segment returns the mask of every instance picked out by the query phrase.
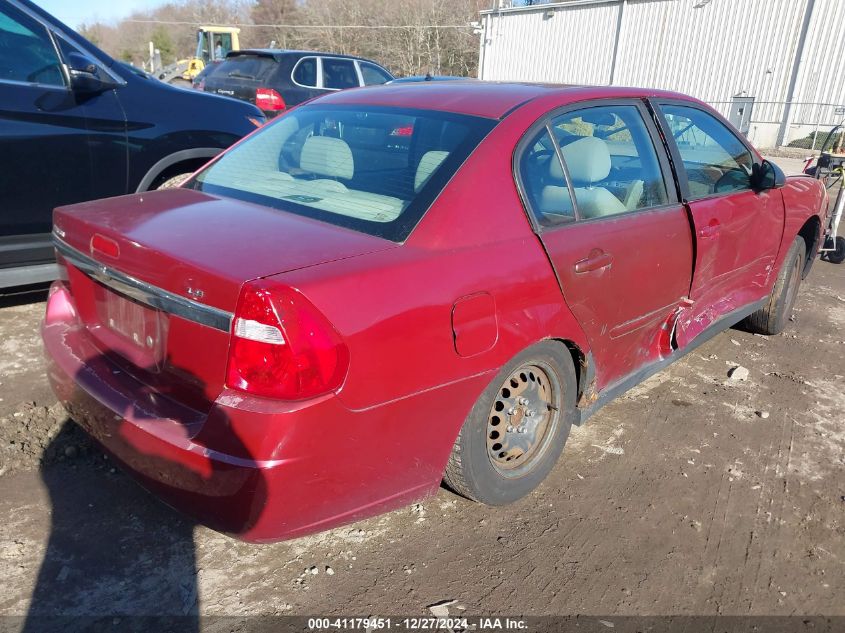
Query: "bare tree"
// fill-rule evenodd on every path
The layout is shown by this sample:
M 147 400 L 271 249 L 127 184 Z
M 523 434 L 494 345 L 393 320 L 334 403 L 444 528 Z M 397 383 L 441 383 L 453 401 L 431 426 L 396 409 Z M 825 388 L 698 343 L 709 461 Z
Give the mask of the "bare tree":
M 244 47 L 267 47 L 273 40 L 280 48 L 297 48 L 358 55 L 374 59 L 399 75 L 436 74 L 474 76 L 477 68 L 479 42 L 469 23 L 478 19 L 479 10 L 489 7 L 491 0 L 175 0 L 154 10 L 137 12 L 115 25 L 94 23 L 80 27 L 105 50 L 118 57 L 140 62 L 148 56 L 148 44 L 156 28 L 166 28 L 176 58 L 191 56 L 196 45 L 196 27 L 202 24 L 242 25 L 241 40 Z

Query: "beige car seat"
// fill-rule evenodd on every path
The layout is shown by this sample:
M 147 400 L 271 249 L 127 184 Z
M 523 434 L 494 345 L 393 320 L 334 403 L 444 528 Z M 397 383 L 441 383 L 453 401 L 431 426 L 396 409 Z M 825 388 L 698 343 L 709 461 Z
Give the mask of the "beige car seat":
M 603 140 L 595 137 L 583 137 L 561 148 L 572 182 L 581 217 L 590 218 L 616 214 L 625 212 L 627 208 L 615 195 L 605 188 L 593 184 L 607 179 L 612 166 L 609 148 Z M 568 195 L 563 187 L 546 186 L 541 193 L 541 208 Z M 550 177 L 561 180 L 563 176 L 559 161 L 550 161 Z
M 644 192 L 644 181 L 639 179 L 631 182 L 626 191 L 623 202 L 627 210 L 632 211 L 638 209 Z
M 419 192 L 432 175 L 448 156 L 450 152 L 444 151 L 428 151 L 421 158 L 416 171 L 414 185 L 415 192 Z
M 349 145 L 343 140 L 331 137 L 311 136 L 305 142 L 302 149 L 300 160 L 300 167 L 303 171 L 326 177 L 332 182 L 338 179 L 351 180 L 354 175 L 354 159 Z

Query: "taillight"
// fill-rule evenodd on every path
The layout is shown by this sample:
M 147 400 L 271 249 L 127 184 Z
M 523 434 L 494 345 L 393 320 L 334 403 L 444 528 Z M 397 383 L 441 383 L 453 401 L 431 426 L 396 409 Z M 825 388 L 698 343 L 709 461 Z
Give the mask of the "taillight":
M 256 93 L 256 106 L 265 111 L 280 111 L 286 109 L 286 105 L 284 100 L 278 92 L 272 89 L 266 88 L 257 88 Z
M 300 292 L 264 281 L 246 283 L 241 292 L 233 321 L 227 373 L 227 386 L 260 396 L 288 400 L 299 400 L 328 393 L 341 385 L 348 367 L 348 350 L 331 324 Z

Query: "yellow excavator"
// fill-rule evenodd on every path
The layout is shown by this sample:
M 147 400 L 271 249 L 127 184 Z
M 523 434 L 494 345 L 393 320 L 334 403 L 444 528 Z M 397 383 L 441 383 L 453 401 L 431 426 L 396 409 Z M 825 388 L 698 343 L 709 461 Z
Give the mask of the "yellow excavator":
M 197 46 L 195 56 L 191 58 L 179 60 L 174 63 L 164 67 L 156 73 L 157 78 L 167 83 L 189 87 L 193 79 L 209 64 L 222 60 L 229 52 L 239 50 L 239 28 L 218 26 L 200 26 L 197 31 Z

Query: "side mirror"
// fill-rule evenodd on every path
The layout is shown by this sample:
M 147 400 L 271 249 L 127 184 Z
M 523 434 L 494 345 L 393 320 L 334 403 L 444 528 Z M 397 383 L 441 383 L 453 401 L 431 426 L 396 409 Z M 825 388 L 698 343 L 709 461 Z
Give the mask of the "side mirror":
M 767 160 L 763 160 L 762 163 L 755 163 L 752 167 L 751 182 L 754 189 L 760 191 L 774 189 L 783 187 L 786 183 L 786 178 L 784 172 L 775 164 Z
M 83 54 L 75 52 L 72 52 L 67 55 L 67 65 L 70 77 L 71 87 L 74 92 L 83 93 L 94 93 L 103 92 L 114 88 L 118 85 L 109 79 L 103 79 L 101 71 L 95 62 Z

